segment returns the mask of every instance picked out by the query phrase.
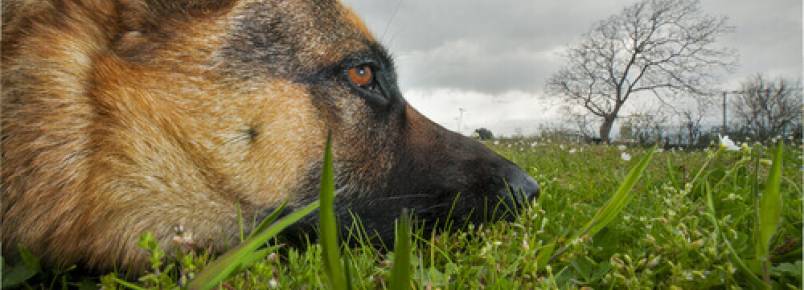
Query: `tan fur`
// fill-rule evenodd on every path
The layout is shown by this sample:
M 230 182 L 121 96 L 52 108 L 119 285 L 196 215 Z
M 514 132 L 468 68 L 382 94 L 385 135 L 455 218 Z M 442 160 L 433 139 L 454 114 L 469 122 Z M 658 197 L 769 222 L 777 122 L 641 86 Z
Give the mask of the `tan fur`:
M 3 49 L 2 56 L 3 247 L 8 252 L 21 242 L 51 264 L 85 263 L 92 268 L 123 266 L 136 271 L 144 266 L 144 252 L 136 247 L 137 238 L 146 231 L 154 232 L 164 248 L 172 248 L 173 227 L 180 225 L 197 237 L 197 247 L 219 250 L 237 241 L 237 206 L 242 207 L 247 219 L 256 215 L 255 210 L 277 204 L 299 185 L 308 167 L 320 158 L 325 132 L 324 121 L 312 103 L 304 86 L 282 79 L 269 79 L 257 84 L 219 73 L 220 60 L 215 53 L 227 36 L 231 18 L 244 3 L 201 11 L 191 17 L 167 17 L 137 1 L 84 0 L 80 1 L 27 1 L 4 5 Z M 360 45 L 338 47 L 322 44 L 310 46 L 319 57 L 306 60 L 311 67 L 331 64 Z M 348 11 L 348 22 L 367 35 L 365 27 Z M 251 144 L 247 137 L 250 129 L 260 135 Z

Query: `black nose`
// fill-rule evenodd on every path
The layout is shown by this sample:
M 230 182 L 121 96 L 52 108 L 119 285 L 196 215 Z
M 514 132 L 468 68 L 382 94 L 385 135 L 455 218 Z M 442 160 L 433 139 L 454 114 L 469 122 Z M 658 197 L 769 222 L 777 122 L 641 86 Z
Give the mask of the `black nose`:
M 540 189 L 538 183 L 530 176 L 525 172 L 516 166 L 512 166 L 508 171 L 506 178 L 507 185 L 506 196 L 508 198 L 516 204 L 523 205 L 532 200 L 538 197 Z

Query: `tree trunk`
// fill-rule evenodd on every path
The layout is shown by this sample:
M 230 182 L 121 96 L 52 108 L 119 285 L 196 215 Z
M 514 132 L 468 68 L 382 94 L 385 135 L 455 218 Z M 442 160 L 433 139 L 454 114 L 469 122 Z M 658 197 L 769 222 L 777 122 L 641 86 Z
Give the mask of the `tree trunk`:
M 692 130 L 689 130 L 688 136 L 687 145 L 693 145 L 694 141 L 694 132 L 693 134 Z
M 610 143 L 610 134 L 615 118 L 605 117 L 599 129 L 600 137 L 603 143 L 608 144 Z

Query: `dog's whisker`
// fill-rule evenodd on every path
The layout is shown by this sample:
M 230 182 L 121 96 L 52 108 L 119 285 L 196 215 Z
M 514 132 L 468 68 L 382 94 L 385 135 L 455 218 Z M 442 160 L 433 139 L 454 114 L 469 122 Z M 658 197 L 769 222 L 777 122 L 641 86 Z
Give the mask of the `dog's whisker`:
M 429 197 L 431 195 L 423 194 L 412 194 L 408 195 L 402 195 L 394 196 L 379 198 L 376 200 L 380 201 L 397 200 L 404 199 L 423 198 Z
M 425 213 L 431 210 L 432 210 L 445 207 L 448 207 L 452 204 L 450 203 L 437 203 L 439 204 L 432 205 L 432 206 L 421 209 L 418 209 L 417 212 L 421 213 Z

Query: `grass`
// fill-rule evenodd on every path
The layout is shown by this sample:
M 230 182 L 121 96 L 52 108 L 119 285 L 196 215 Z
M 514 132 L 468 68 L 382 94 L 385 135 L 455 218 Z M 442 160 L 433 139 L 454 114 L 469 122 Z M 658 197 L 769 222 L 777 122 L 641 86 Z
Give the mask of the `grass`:
M 540 198 L 524 210 L 515 221 L 479 225 L 443 233 L 423 232 L 415 228 L 404 230 L 407 221 L 398 223 L 397 239 L 410 235 L 408 249 L 382 252 L 368 246 L 340 247 L 335 244 L 335 258 L 324 259 L 323 248 L 314 242 L 306 249 L 285 249 L 284 254 L 277 254 L 279 246 L 269 239 L 269 247 L 257 248 L 261 256 L 220 282 L 227 289 L 306 289 L 331 287 L 326 264 L 329 259 L 342 267 L 341 276 L 352 289 L 378 288 L 409 289 L 397 282 L 409 276 L 415 288 L 438 289 L 490 288 L 496 289 L 589 287 L 599 289 L 669 288 L 673 289 L 750 288 L 802 289 L 802 198 L 801 185 L 802 163 L 800 147 L 787 146 L 782 149 L 755 146 L 738 151 L 715 150 L 689 152 L 671 151 L 655 152 L 650 163 L 644 162 L 649 150 L 638 148 L 624 149 L 635 158 L 629 161 L 622 160 L 620 150 L 615 146 L 554 144 L 524 140 L 506 140 L 487 145 L 519 165 L 540 182 L 542 189 Z M 137 280 L 125 281 L 116 272 L 99 277 L 76 277 L 68 271 L 50 270 L 56 274 L 39 273 L 36 280 L 47 281 L 43 284 L 25 286 L 33 288 L 90 287 L 98 283 L 108 289 L 151 288 L 171 289 L 184 287 L 215 264 L 207 254 L 182 252 L 174 264 L 155 258 L 151 271 Z M 630 191 L 621 189 L 632 179 L 633 168 L 646 167 Z M 165 254 L 145 241 L 144 248 L 158 258 Z M 400 267 L 400 260 L 407 260 L 410 267 Z

